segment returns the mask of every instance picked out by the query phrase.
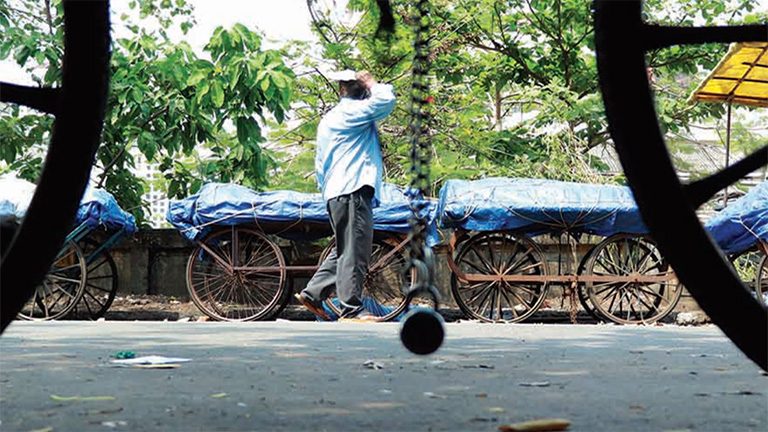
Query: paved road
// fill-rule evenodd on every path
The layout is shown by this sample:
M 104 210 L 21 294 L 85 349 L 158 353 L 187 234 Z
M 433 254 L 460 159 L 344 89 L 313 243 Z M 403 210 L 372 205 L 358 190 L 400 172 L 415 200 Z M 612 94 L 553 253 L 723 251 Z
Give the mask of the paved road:
M 431 430 L 496 431 L 499 425 L 538 418 L 564 418 L 572 421 L 571 431 L 764 431 L 768 429 L 768 379 L 714 327 L 646 327 L 598 325 L 486 325 L 469 322 L 447 324 L 445 345 L 434 355 L 422 357 L 407 353 L 398 341 L 398 324 L 283 322 L 262 323 L 96 322 L 14 323 L 0 339 L 0 431 L 253 431 L 426 431 Z M 130 349 L 141 355 L 158 355 L 193 359 L 174 369 L 119 368 L 109 364 L 109 354 Z M 57 400 L 52 397 L 97 397 L 93 400 Z

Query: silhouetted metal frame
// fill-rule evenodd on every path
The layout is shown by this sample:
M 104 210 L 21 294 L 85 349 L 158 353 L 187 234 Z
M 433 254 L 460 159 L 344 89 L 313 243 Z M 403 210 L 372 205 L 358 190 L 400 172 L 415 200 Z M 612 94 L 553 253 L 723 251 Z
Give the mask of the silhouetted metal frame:
M 109 78 L 109 4 L 107 0 L 86 1 L 64 0 L 64 53 L 62 69 L 62 86 L 58 89 L 43 89 L 0 83 L 0 101 L 19 104 L 56 115 L 50 144 L 38 185 L 25 217 L 0 265 L 0 333 L 6 329 L 46 275 L 61 245 L 72 228 L 77 209 L 90 175 L 103 125 Z
M 697 44 L 713 42 L 768 41 L 768 25 L 687 28 L 651 26 L 642 22 L 642 0 L 626 0 L 620 1 L 596 0 L 594 4 L 595 40 L 599 77 L 609 128 L 627 178 L 644 220 L 663 254 L 671 264 L 679 278 L 714 323 L 752 360 L 764 370 L 768 370 L 768 314 L 749 293 L 696 216 L 695 210 L 718 191 L 768 162 L 768 146 L 764 147 L 731 167 L 695 183 L 684 185 L 680 183 L 669 155 L 657 118 L 646 72 L 645 51 L 677 44 Z

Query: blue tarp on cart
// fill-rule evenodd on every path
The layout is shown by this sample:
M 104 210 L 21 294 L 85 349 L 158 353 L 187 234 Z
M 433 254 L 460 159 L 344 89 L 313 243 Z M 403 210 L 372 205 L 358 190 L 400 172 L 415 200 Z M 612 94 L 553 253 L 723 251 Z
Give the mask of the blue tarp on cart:
M 122 230 L 129 234 L 134 233 L 137 229 L 134 216 L 121 208 L 118 204 L 113 195 L 103 189 L 88 187 L 80 203 L 76 217 L 76 225 L 86 223 L 89 228 L 94 229 L 98 227 L 104 227 L 109 230 Z
M 303 239 L 313 240 L 312 232 L 301 232 L 301 222 L 330 224 L 325 203 L 319 193 L 307 193 L 285 190 L 257 192 L 241 185 L 218 183 L 211 183 L 203 186 L 198 193 L 182 200 L 171 200 L 166 219 L 187 238 L 194 241 L 206 235 L 213 226 L 266 225 L 271 223 L 288 224 L 288 227 L 281 227 L 278 234 L 295 239 L 297 231 Z M 405 191 L 397 186 L 385 183 L 380 192 L 381 200 L 380 206 L 374 209 L 374 229 L 389 232 L 406 233 L 411 229 L 408 221 L 412 214 Z M 429 200 L 423 211 L 430 227 L 428 238 L 430 244 L 436 243 L 437 235 L 435 224 L 436 204 Z M 297 228 L 292 232 L 291 227 Z
M 36 185 L 25 180 L 11 177 L 0 178 L 0 224 L 6 225 L 12 225 L 19 224 L 23 218 L 34 193 Z
M 737 200 L 716 214 L 705 223 L 705 227 L 725 253 L 738 253 L 746 250 L 756 244 L 759 240 L 768 241 L 768 181 L 764 181 L 756 186 L 746 195 Z
M 585 233 L 607 236 L 618 233 L 645 234 L 649 232 L 642 220 L 630 188 L 621 186 L 577 183 L 538 179 L 489 178 L 475 181 L 457 180 L 448 180 L 441 189 L 438 203 L 439 225 L 444 228 L 485 231 L 504 230 L 518 230 L 533 235 L 562 232 Z
M 121 209 L 112 195 L 103 189 L 88 187 L 80 203 L 75 220 L 76 226 L 85 222 L 90 229 L 102 226 L 112 230 L 125 230 L 128 234 L 136 231 L 135 217 Z M 23 218 L 32 199 L 36 187 L 32 182 L 12 177 L 0 179 L 0 220 L 18 224 Z

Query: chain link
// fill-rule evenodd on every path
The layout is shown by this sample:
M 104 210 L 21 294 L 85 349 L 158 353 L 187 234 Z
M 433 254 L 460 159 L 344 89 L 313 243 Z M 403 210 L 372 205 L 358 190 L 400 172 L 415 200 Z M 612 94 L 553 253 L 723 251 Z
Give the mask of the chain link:
M 425 193 L 430 187 L 429 175 L 430 157 L 428 97 L 429 43 L 428 35 L 429 23 L 429 2 L 425 0 L 418 0 L 415 5 L 411 18 L 414 26 L 414 57 L 412 67 L 412 81 L 409 110 L 411 117 L 408 128 L 411 151 L 410 157 L 411 161 L 410 208 L 413 214 L 409 222 L 411 228 L 409 246 L 410 254 L 408 272 L 415 268 L 413 290 L 424 290 L 435 291 L 433 286 L 434 260 L 431 249 L 426 245 L 427 217 Z

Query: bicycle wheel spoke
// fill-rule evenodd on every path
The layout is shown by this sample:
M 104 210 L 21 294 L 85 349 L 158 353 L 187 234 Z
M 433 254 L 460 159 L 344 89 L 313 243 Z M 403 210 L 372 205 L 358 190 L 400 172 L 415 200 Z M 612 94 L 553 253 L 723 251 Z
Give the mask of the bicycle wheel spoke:
M 0 82 L 0 102 L 4 102 L 21 105 L 49 114 L 55 114 L 60 98 L 60 89 L 48 87 L 44 88 L 24 86 L 4 82 Z
M 768 146 L 765 146 L 746 157 L 714 174 L 683 186 L 689 204 L 694 208 L 698 208 L 715 196 L 716 193 L 735 183 L 750 173 L 764 166 L 768 157 Z
M 663 26 L 648 24 L 644 24 L 642 39 L 646 51 L 683 44 L 725 43 L 753 41 L 768 41 L 768 25 L 750 25 L 703 27 L 685 27 Z

